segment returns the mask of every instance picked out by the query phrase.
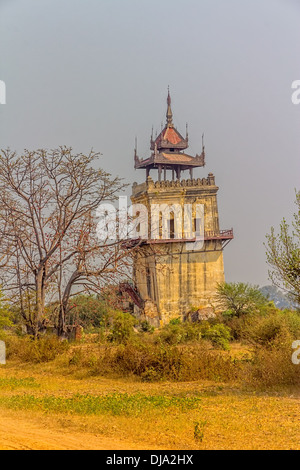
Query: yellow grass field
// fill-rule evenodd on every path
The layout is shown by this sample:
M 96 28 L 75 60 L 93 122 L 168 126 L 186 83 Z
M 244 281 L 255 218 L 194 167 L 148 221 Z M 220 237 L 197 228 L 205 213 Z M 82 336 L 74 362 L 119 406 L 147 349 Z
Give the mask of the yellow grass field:
M 10 362 L 5 366 L 0 366 L 0 449 L 32 449 L 37 450 L 54 449 L 103 449 L 107 450 L 156 449 L 175 450 L 194 449 L 300 449 L 300 393 L 289 391 L 269 393 L 246 391 L 236 385 L 218 384 L 206 381 L 175 383 L 144 383 L 130 379 L 112 379 L 88 376 L 83 377 L 69 371 L 56 368 L 55 363 L 33 365 L 27 365 Z

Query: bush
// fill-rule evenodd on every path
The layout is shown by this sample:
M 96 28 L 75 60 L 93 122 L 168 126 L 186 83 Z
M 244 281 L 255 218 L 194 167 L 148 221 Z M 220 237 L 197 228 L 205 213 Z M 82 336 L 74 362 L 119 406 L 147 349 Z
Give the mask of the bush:
M 156 342 L 171 345 L 183 344 L 190 342 L 198 342 L 202 339 L 211 341 L 212 345 L 225 350 L 229 349 L 229 343 L 231 336 L 230 328 L 221 323 L 217 323 L 215 324 L 208 321 L 204 321 L 200 323 L 179 323 L 172 324 L 170 323 L 162 329 L 157 337 Z
M 237 318 L 226 319 L 226 324 L 230 325 L 233 335 L 237 339 L 241 339 L 252 346 L 252 359 L 245 362 L 241 374 L 241 380 L 255 387 L 266 388 L 277 386 L 288 386 L 300 384 L 300 371 L 299 366 L 293 364 L 291 359 L 292 355 L 292 344 L 294 340 L 300 339 L 300 317 L 299 313 L 292 311 L 282 311 L 275 308 L 274 305 L 270 304 L 261 309 L 260 313 L 252 314 L 243 317 Z
M 159 333 L 156 339 L 156 343 L 158 343 L 170 345 L 174 345 L 186 342 L 187 340 L 187 331 L 184 325 L 176 323 L 174 324 L 169 323 L 169 324 L 164 327 Z
M 142 320 L 139 326 L 140 331 L 143 332 L 153 333 L 154 331 L 154 327 L 150 325 L 150 323 L 146 320 Z
M 213 345 L 217 347 L 226 350 L 230 349 L 229 348 L 229 342 L 231 338 L 231 333 L 230 328 L 229 328 L 223 324 L 216 324 L 209 328 L 203 336 L 206 339 L 210 340 Z
M 0 329 L 1 329 L 13 326 L 12 325 L 11 316 L 12 318 L 11 310 L 10 312 L 9 307 L 5 301 L 1 289 L 0 291 Z
M 122 343 L 126 343 L 133 335 L 134 331 L 134 327 L 136 323 L 136 320 L 130 313 L 116 312 L 113 320 L 112 329 L 108 339 L 113 342 Z
M 207 343 L 203 342 L 199 344 L 189 345 L 175 345 L 151 344 L 128 341 L 127 343 L 108 347 L 102 346 L 99 351 L 98 361 L 94 363 L 91 372 L 96 375 L 119 377 L 134 376 L 139 378 L 143 381 L 151 382 L 155 381 L 166 380 L 175 381 L 198 380 L 202 379 L 228 381 L 237 378 L 239 367 L 226 353 L 215 351 L 210 349 Z
M 244 375 L 244 380 L 255 387 L 266 388 L 282 386 L 300 386 L 300 366 L 292 363 L 292 338 L 285 333 L 282 332 L 277 334 L 274 340 L 268 344 L 268 347 L 262 346 L 256 346 L 252 363 L 245 368 Z
M 69 343 L 66 341 L 61 341 L 55 336 L 49 336 L 35 340 L 31 337 L 27 336 L 22 338 L 13 336 L 6 336 L 7 358 L 14 358 L 19 359 L 23 362 L 39 363 L 52 361 L 59 355 L 65 353 L 69 348 Z
M 290 340 L 300 338 L 300 316 L 297 312 L 281 311 L 273 308 L 268 315 L 255 315 L 245 321 L 243 326 L 243 330 L 241 334 L 242 338 L 251 344 L 267 347 L 272 347 L 273 344 L 277 337 L 286 338 Z
M 169 324 L 172 325 L 176 325 L 181 324 L 181 318 L 179 317 L 175 318 L 174 318 L 170 320 Z
M 244 339 L 244 333 L 246 325 L 249 321 L 249 317 L 247 316 L 248 317 L 243 316 L 239 318 L 234 316 L 233 317 L 229 316 L 224 316 L 223 320 L 225 325 L 229 327 L 230 328 L 232 340 L 236 341 L 240 341 Z

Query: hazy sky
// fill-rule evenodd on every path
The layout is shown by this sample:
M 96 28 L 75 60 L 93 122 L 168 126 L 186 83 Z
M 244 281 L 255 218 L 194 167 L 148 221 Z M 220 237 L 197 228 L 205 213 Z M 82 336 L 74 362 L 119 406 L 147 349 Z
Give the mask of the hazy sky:
M 144 171 L 133 170 L 134 139 L 138 137 L 138 154 L 143 157 L 148 157 L 151 127 L 158 131 L 165 120 L 167 88 L 170 84 L 175 125 L 183 134 L 188 121 L 191 155 L 201 151 L 201 134 L 205 133 L 207 167 L 197 170 L 196 176 L 204 177 L 212 170 L 219 188 L 219 204 L 221 228 L 234 228 L 236 238 L 224 249 L 225 273 L 227 281 L 243 281 L 262 285 L 268 283 L 264 247 L 265 235 L 273 224 L 277 228 L 283 215 L 290 219 L 294 209 L 294 188 L 299 189 L 300 165 L 300 107 L 291 103 L 292 81 L 300 79 L 300 0 L 27 0 L 0 0 L 0 80 L 5 81 L 7 89 L 7 105 L 0 105 L 0 148 L 24 149 L 53 148 L 63 145 L 72 146 L 75 151 L 88 152 L 91 147 L 103 154 L 102 161 L 103 168 L 126 179 L 128 183 L 145 180 Z

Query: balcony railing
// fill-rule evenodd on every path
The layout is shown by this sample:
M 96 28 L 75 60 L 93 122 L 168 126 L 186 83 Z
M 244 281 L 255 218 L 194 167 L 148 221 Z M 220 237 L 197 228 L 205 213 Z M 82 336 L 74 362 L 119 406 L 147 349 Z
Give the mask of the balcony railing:
M 198 240 L 195 238 L 184 238 L 178 239 L 174 238 L 162 239 L 153 239 L 143 240 L 140 238 L 128 240 L 124 242 L 127 248 L 133 248 L 137 246 L 137 245 L 156 244 L 175 243 L 194 242 Z M 228 230 L 212 231 L 205 231 L 204 236 L 204 240 L 219 240 L 223 243 L 223 247 L 226 245 L 234 238 L 233 229 L 226 229 Z

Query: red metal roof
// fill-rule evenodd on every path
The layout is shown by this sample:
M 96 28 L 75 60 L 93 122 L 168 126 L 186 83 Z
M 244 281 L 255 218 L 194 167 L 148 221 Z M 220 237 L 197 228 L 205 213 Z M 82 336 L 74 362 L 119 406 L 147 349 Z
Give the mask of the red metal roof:
M 168 127 L 165 132 L 163 136 L 164 140 L 168 140 L 171 144 L 175 144 L 175 145 L 182 141 L 182 139 L 178 134 L 174 128 Z
M 194 158 L 185 154 L 172 154 L 163 152 L 162 154 L 164 158 L 165 158 L 170 161 L 185 162 L 190 162 L 194 160 Z
M 180 134 L 174 127 L 166 127 L 159 135 L 156 139 L 155 141 L 159 149 L 162 142 L 168 142 L 171 146 L 175 146 L 181 143 L 186 145 L 183 147 L 186 148 L 187 144 L 185 140 Z

